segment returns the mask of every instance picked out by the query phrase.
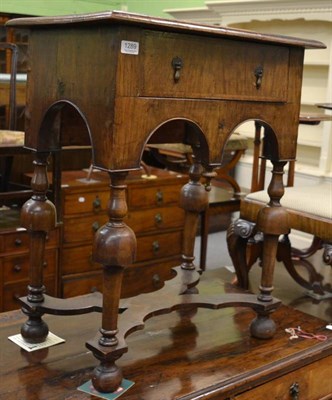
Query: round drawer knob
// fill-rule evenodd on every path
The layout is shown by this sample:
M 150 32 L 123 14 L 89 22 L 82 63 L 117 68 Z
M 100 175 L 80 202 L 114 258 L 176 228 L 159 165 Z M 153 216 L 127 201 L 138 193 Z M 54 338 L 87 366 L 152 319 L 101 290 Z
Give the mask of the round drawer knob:
M 163 192 L 160 190 L 159 189 L 156 193 L 156 201 L 158 205 L 163 203 Z
M 101 201 L 99 197 L 97 195 L 92 204 L 93 208 L 94 213 L 95 212 L 99 212 L 101 208 Z
M 98 221 L 96 221 L 92 224 L 92 228 L 95 233 L 98 229 L 99 229 L 100 225 Z
M 155 216 L 155 220 L 156 224 L 161 224 L 163 221 L 162 215 L 161 213 L 157 213 Z
M 15 239 L 14 243 L 16 247 L 18 247 L 22 245 L 22 240 L 17 238 L 18 239 Z
M 18 273 L 19 272 L 22 270 L 21 266 L 19 264 L 15 264 L 17 265 L 14 265 L 13 270 Z
M 153 253 L 155 254 L 159 252 L 158 251 L 160 250 L 160 245 L 158 241 L 154 241 L 152 244 Z

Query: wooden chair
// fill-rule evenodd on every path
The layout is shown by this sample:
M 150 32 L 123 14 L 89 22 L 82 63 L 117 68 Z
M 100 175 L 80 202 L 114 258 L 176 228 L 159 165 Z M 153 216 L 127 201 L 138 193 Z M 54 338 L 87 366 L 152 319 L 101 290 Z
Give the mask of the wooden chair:
M 331 285 L 322 283 L 322 277 L 307 259 L 319 249 L 323 249 L 323 261 L 332 267 L 332 184 L 327 182 L 313 186 L 292 186 L 294 179 L 294 163 L 289 170 L 286 190 L 281 200 L 281 205 L 287 209 L 289 214 L 289 229 L 303 232 L 313 235 L 313 240 L 308 249 L 300 250 L 292 247 L 289 236 L 285 235 L 280 239 L 276 257 L 284 264 L 287 270 L 294 280 L 308 290 L 308 294 L 317 299 L 332 297 Z M 229 227 L 227 240 L 229 252 L 234 264 L 238 285 L 247 289 L 249 285 L 249 271 L 252 265 L 261 257 L 263 237 L 255 224 L 258 213 L 270 199 L 266 190 L 258 190 L 249 194 L 241 201 L 240 218 Z M 259 165 L 259 150 L 255 148 L 254 169 L 252 183 L 252 189 L 264 187 L 265 160 Z M 300 123 L 315 125 L 324 120 L 332 120 L 328 115 L 301 115 Z M 295 264 L 300 264 L 306 269 L 308 278 L 303 277 L 295 268 Z M 255 146 L 261 146 L 260 135 L 260 127 L 256 125 Z

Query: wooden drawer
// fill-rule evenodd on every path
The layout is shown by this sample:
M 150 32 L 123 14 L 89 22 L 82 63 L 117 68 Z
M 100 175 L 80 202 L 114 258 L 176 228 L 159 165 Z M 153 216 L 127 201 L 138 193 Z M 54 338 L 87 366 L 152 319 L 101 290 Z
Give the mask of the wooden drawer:
M 84 191 L 81 193 L 66 193 L 64 190 L 64 200 L 63 207 L 64 215 L 78 214 L 89 213 L 98 213 L 101 211 L 107 211 L 108 201 L 110 197 L 110 190 L 97 190 L 93 191 Z
M 181 264 L 181 260 L 180 256 L 154 261 L 142 264 L 134 264 L 133 266 L 126 269 L 122 287 L 121 296 L 122 298 L 135 296 L 141 293 L 151 292 L 159 289 L 163 286 L 163 282 L 170 279 L 176 275 L 171 269 Z
M 63 249 L 62 254 L 61 267 L 62 265 L 62 275 L 66 275 L 94 271 L 100 268 L 100 264 L 92 262 L 92 244 L 85 245 L 81 245 L 73 247 Z
M 137 209 L 154 207 L 158 206 L 173 205 L 179 205 L 179 200 L 180 190 L 183 185 L 183 177 L 178 184 L 166 185 L 152 186 L 147 186 L 141 185 L 141 187 L 137 187 L 133 188 L 128 186 L 127 202 L 130 209 Z
M 154 262 L 150 262 L 142 264 L 136 264 L 126 269 L 124 273 L 121 296 L 122 298 L 134 296 L 144 292 L 154 291 L 162 287 L 164 281 L 170 279 L 174 276 L 174 272 L 170 269 L 177 266 L 180 264 L 180 257 L 172 257 Z M 100 271 L 95 271 L 90 273 L 73 275 L 65 277 L 64 276 L 62 294 L 66 298 L 89 293 L 97 290 L 102 292 L 102 271 L 100 267 Z
M 24 255 L 19 255 L 11 257 L 5 257 L 3 260 L 3 271 L 4 283 L 13 282 L 28 279 L 29 275 L 30 261 L 28 253 Z M 44 276 L 51 275 L 55 274 L 56 269 L 57 257 L 57 250 L 56 249 L 52 250 L 47 250 L 45 253 L 44 272 Z
M 313 363 L 281 377 L 273 380 L 252 390 L 236 396 L 231 399 L 236 400 L 266 400 L 268 394 L 269 399 L 288 400 L 292 399 L 305 400 L 332 399 L 332 382 L 331 378 L 332 360 L 332 356 L 326 358 Z M 292 396 L 290 391 L 296 384 L 298 388 L 298 398 L 294 395 Z
M 167 34 L 159 32 L 148 32 L 145 36 L 142 48 L 141 77 L 141 88 L 140 92 L 141 96 L 210 99 L 239 99 L 257 101 L 287 101 L 289 49 L 285 47 L 259 43 L 249 46 L 243 41 L 230 41 L 226 39 L 202 38 L 180 34 Z M 182 58 L 183 66 L 180 71 L 179 81 L 175 82 L 172 61 L 176 57 Z M 260 88 L 256 88 L 255 69 L 263 67 L 263 76 Z M 233 67 L 235 65 L 243 65 L 242 69 Z M 160 68 L 156 68 L 157 59 Z M 152 74 L 155 79 L 150 79 Z
M 108 220 L 108 215 L 105 213 L 99 213 L 101 214 L 88 215 L 80 217 L 64 218 L 63 237 L 63 243 L 74 243 L 78 242 L 87 241 L 91 243 L 98 228 L 104 225 Z
M 11 284 L 4 286 L 3 306 L 3 310 L 6 311 L 17 309 L 21 307 L 19 302 L 16 300 L 20 297 L 27 296 L 27 286 L 29 283 L 28 279 L 19 283 Z M 55 277 L 47 277 L 44 281 L 46 288 L 46 293 L 53 296 L 56 296 L 56 281 Z
M 158 230 L 159 231 L 167 229 L 183 227 L 184 223 L 184 217 L 185 215 L 184 210 L 178 207 L 161 207 L 154 209 L 149 209 L 133 211 L 129 212 L 127 217 L 125 221 L 134 231 L 136 233 L 146 232 L 154 230 Z
M 88 274 L 73 275 L 64 278 L 62 282 L 62 297 L 67 298 L 76 296 L 84 294 L 88 294 L 97 291 L 102 291 L 102 284 L 103 280 L 102 271 L 100 268 L 100 272 L 95 272 Z
M 182 248 L 182 240 L 183 230 L 177 231 L 164 233 L 156 235 L 141 236 L 137 238 L 137 251 L 136 262 L 139 262 L 152 259 L 151 260 L 174 255 L 181 254 Z
M 4 249 L 4 253 L 23 252 L 29 251 L 30 238 L 26 230 L 22 229 L 23 230 L 18 230 L 14 232 L 7 233 L 3 235 Z M 56 247 L 58 242 L 58 228 L 49 233 L 46 239 L 46 247 Z

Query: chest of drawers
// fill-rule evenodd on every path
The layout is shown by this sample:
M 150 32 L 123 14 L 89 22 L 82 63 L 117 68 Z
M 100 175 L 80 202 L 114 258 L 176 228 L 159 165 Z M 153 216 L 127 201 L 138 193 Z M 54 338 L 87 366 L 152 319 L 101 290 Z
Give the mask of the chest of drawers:
M 150 178 L 143 180 L 141 171 L 129 173 L 127 193 L 128 214 L 125 221 L 135 232 L 137 237 L 137 247 L 136 262 L 125 271 L 124 281 L 122 289 L 122 297 L 132 296 L 142 292 L 146 292 L 156 290 L 162 286 L 163 281 L 172 277 L 171 268 L 179 264 L 182 247 L 182 240 L 184 217 L 184 212 L 178 205 L 180 188 L 188 181 L 189 177 L 168 171 L 153 169 Z M 108 175 L 101 172 L 95 172 L 90 180 L 86 180 L 86 172 L 63 172 L 62 185 L 62 205 L 63 219 L 62 246 L 60 266 L 61 270 L 61 286 L 60 295 L 64 297 L 70 297 L 102 289 L 102 269 L 100 265 L 92 261 L 92 242 L 95 232 L 108 221 L 107 207 L 110 194 Z
M 20 297 L 26 295 L 29 281 L 29 247 L 30 241 L 28 233 L 23 229 L 13 227 L 1 230 L 0 237 L 0 310 L 5 311 L 20 308 L 20 305 L 17 300 Z M 44 269 L 45 285 L 47 289 L 47 293 L 51 295 L 56 295 L 58 291 L 57 283 L 58 271 L 59 235 L 59 229 L 56 229 L 47 237 L 44 261 Z

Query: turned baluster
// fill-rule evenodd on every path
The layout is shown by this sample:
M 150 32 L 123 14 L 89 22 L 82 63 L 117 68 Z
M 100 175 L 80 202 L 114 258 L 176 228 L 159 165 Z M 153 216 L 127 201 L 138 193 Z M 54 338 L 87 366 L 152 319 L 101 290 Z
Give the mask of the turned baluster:
M 264 236 L 263 247 L 261 283 L 259 287 L 260 292 L 257 299 L 264 302 L 269 302 L 273 300 L 272 296 L 273 286 L 273 279 L 274 269 L 277 252 L 279 236 L 285 234 L 289 233 L 288 211 L 280 205 L 280 200 L 284 193 L 283 177 L 284 171 L 284 166 L 287 162 L 279 161 L 272 161 L 273 166 L 271 183 L 268 188 L 268 192 L 270 199 L 269 204 L 260 210 L 257 220 L 257 230 L 263 232 Z M 251 326 L 251 331 L 254 336 L 260 338 L 268 338 L 272 337 L 276 329 L 273 321 L 269 318 L 268 314 L 259 314 L 253 322 Z
M 45 287 L 43 284 L 43 270 L 45 245 L 47 234 L 56 227 L 56 210 L 54 205 L 47 198 L 46 194 L 48 189 L 47 166 L 49 153 L 36 153 L 36 158 L 34 162 L 34 173 L 31 182 L 31 187 L 33 191 L 32 197 L 23 205 L 21 213 L 21 225 L 26 228 L 30 236 L 30 282 L 28 286 L 28 291 L 27 300 L 34 305 L 41 304 L 44 300 Z M 41 320 L 42 312 L 34 311 L 23 306 L 22 311 L 29 317 L 25 324 L 21 327 L 21 333 L 25 340 L 32 343 L 40 342 L 44 341 L 48 334 L 48 328 L 45 322 Z
M 185 217 L 183 237 L 183 251 L 181 268 L 185 270 L 195 270 L 195 265 L 193 264 L 194 258 L 194 252 L 195 238 L 198 226 L 200 214 L 208 207 L 208 194 L 204 186 L 200 181 L 203 169 L 200 162 L 199 153 L 199 145 L 193 145 L 193 163 L 190 167 L 189 172 L 189 182 L 182 187 L 180 195 L 180 207 L 185 210 Z
M 127 214 L 126 191 L 125 179 L 128 172 L 119 172 L 115 173 L 111 173 L 111 196 L 109 204 L 109 222 L 99 229 L 96 234 L 93 247 L 93 260 L 103 265 L 103 305 L 101 335 L 97 343 L 88 342 L 87 346 L 93 353 L 96 358 L 100 360 L 100 365 L 94 369 L 92 380 L 94 387 L 100 392 L 112 392 L 118 388 L 122 380 L 122 371 L 115 363 L 125 350 L 121 351 L 115 351 L 118 343 L 117 334 L 118 330 L 117 325 L 119 304 L 124 267 L 134 262 L 136 254 L 136 238 L 134 232 L 122 221 Z

